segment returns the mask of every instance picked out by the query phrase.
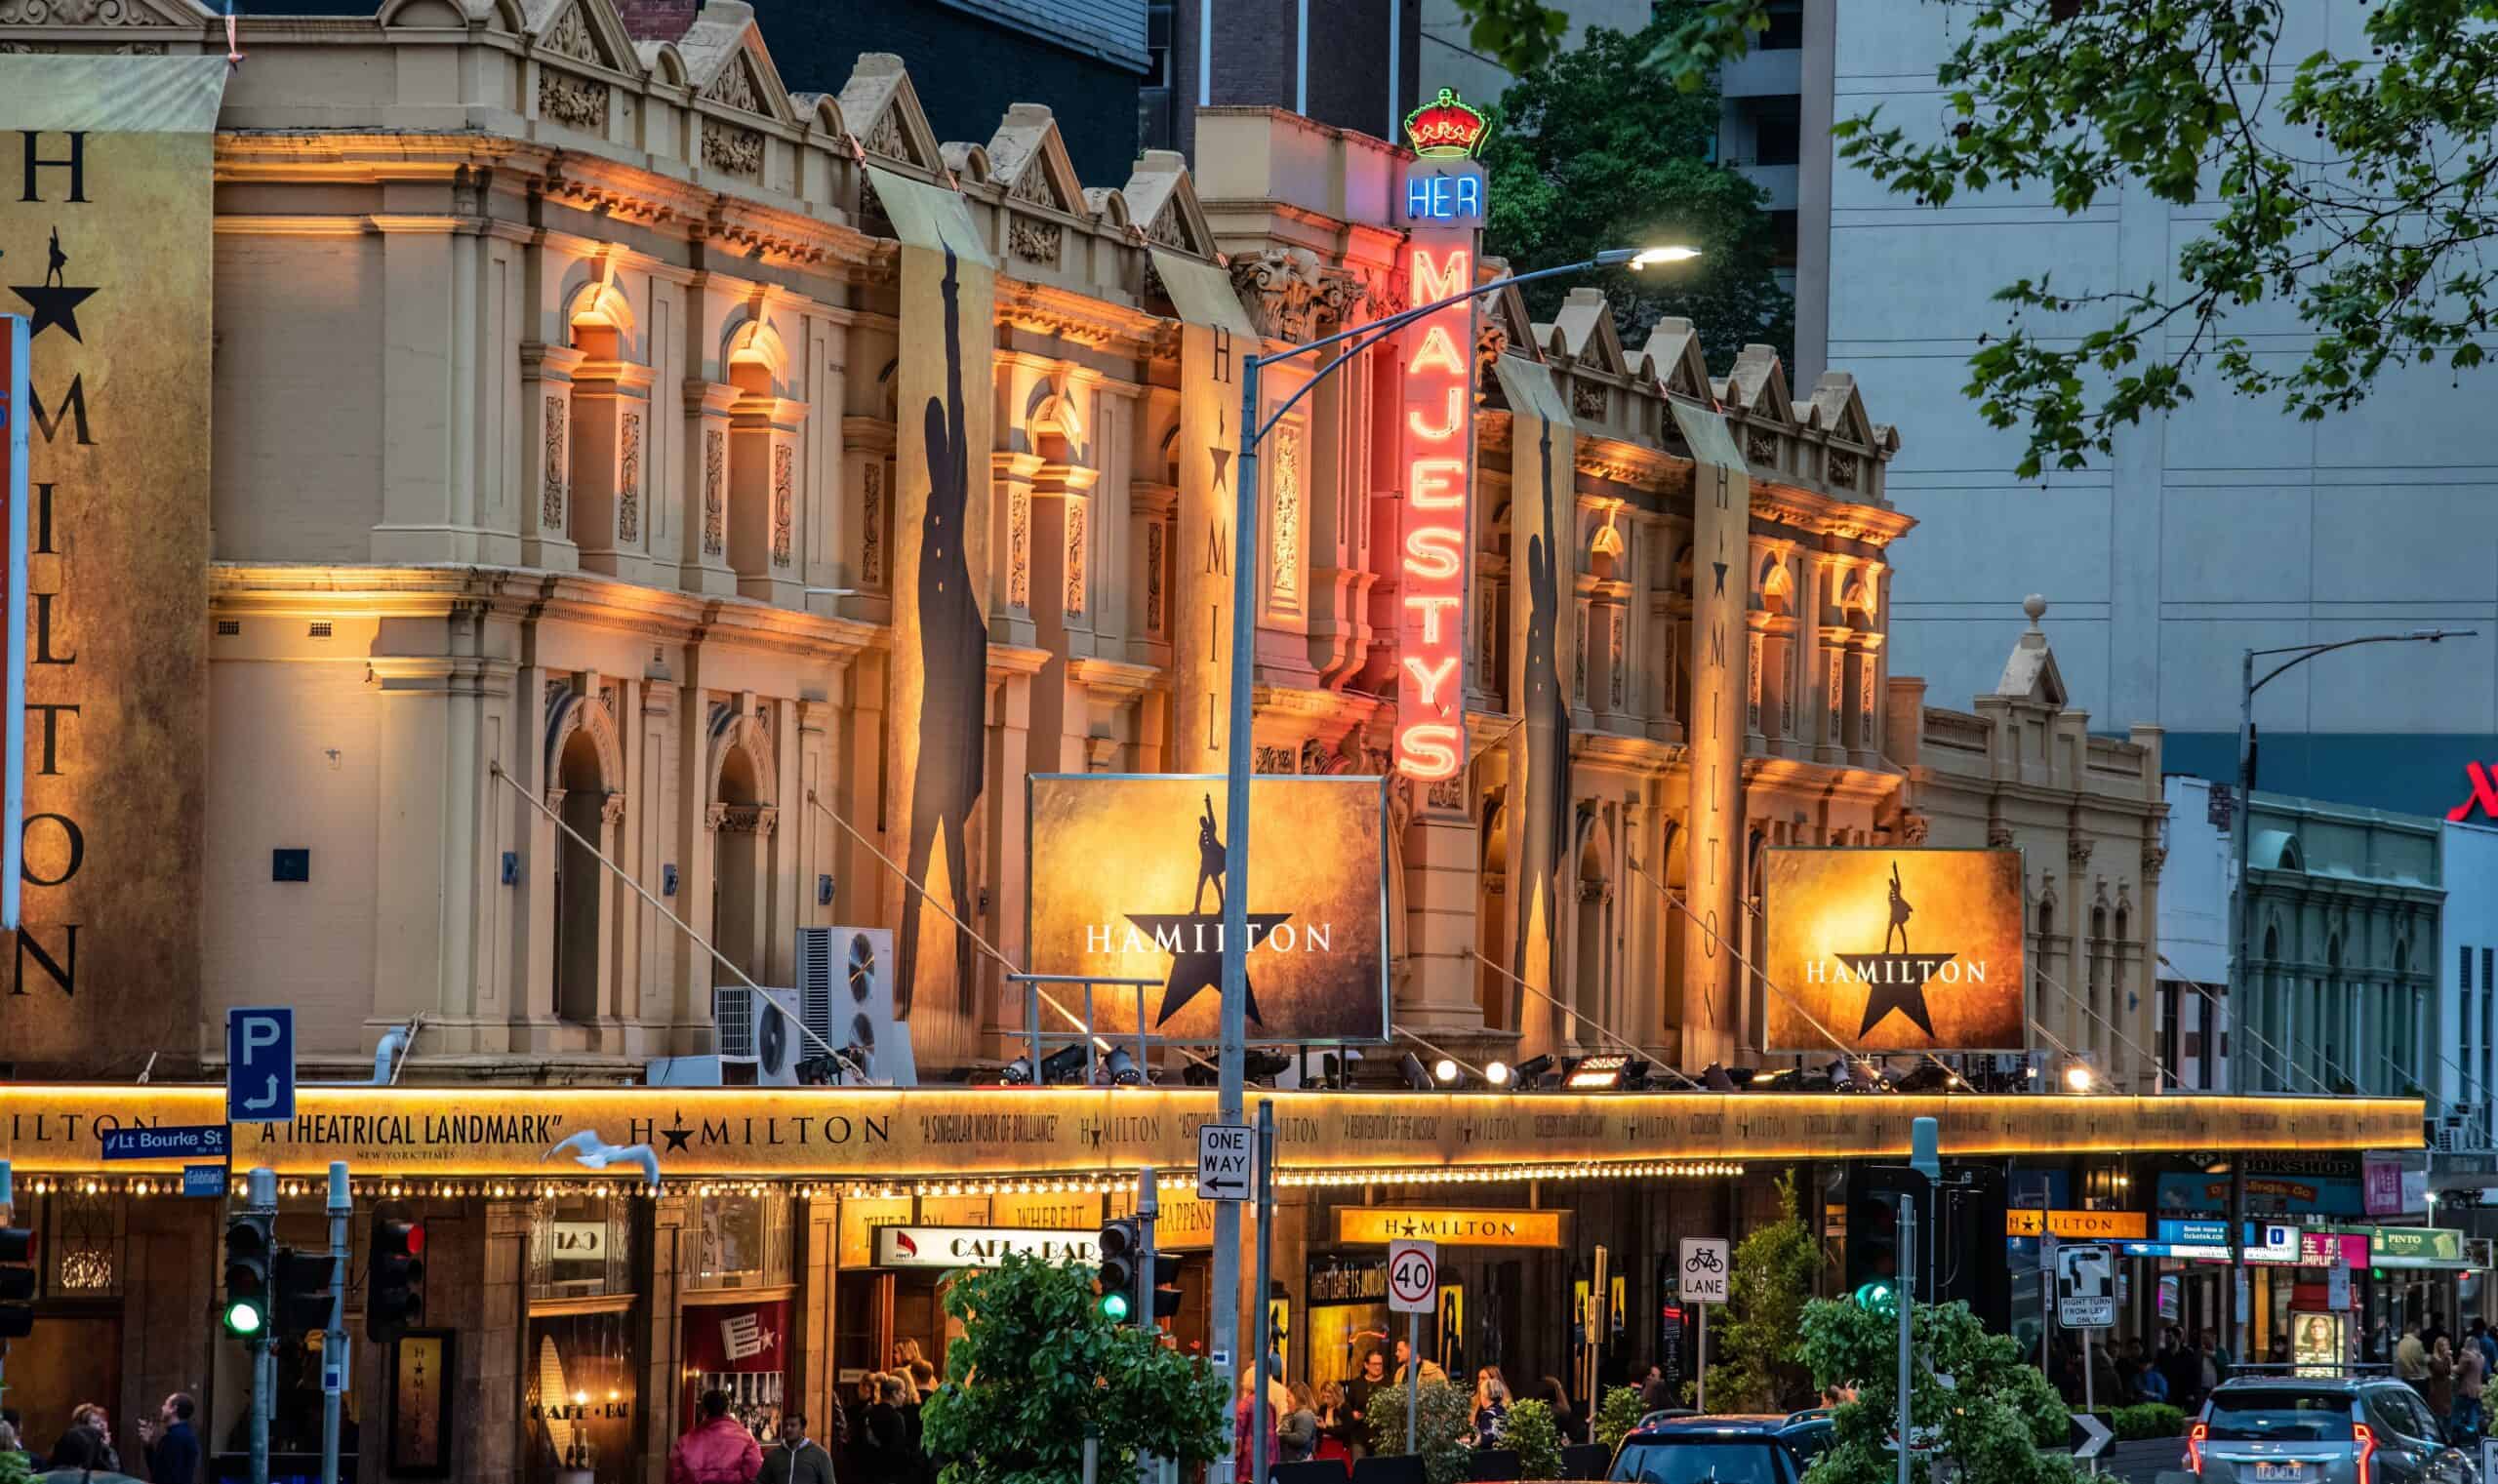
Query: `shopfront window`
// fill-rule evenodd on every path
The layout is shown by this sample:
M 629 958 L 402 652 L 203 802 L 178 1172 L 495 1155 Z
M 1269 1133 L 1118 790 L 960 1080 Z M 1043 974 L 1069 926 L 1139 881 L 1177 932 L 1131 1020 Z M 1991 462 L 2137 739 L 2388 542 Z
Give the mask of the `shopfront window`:
M 529 1297 L 534 1301 L 627 1296 L 633 1291 L 631 1259 L 632 1206 L 627 1199 L 583 1195 L 556 1195 L 539 1201 L 532 1206 L 529 1250 Z
M 689 1228 L 693 1238 L 693 1260 L 686 1287 L 698 1291 L 739 1290 L 788 1285 L 791 1271 L 791 1202 L 784 1196 L 715 1195 L 698 1196 Z
M 523 1477 L 531 1484 L 623 1484 L 640 1477 L 637 1437 L 639 1353 L 629 1308 L 532 1315 L 522 1377 L 529 1433 Z

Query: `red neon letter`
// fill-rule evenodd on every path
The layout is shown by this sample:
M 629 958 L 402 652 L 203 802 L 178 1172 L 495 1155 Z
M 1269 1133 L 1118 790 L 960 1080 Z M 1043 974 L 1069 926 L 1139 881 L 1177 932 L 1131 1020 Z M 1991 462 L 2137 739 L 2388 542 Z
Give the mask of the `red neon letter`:
M 1398 768 L 1410 777 L 1429 782 L 1451 778 L 1458 770 L 1458 730 L 1454 725 L 1423 724 L 1407 728 L 1398 737 Z
M 1413 530 L 1406 536 L 1404 571 L 1415 577 L 1433 580 L 1457 579 L 1463 572 L 1462 533 L 1452 527 L 1432 526 Z
M 1451 509 L 1463 508 L 1465 496 L 1466 461 L 1454 458 L 1429 458 L 1415 460 L 1409 469 L 1408 501 L 1415 508 Z
M 1408 428 L 1416 435 L 1429 441 L 1439 442 L 1454 436 L 1464 425 L 1464 391 L 1460 385 L 1451 385 L 1447 391 L 1445 416 L 1440 426 L 1434 428 L 1426 424 L 1423 412 L 1418 409 L 1408 412 Z

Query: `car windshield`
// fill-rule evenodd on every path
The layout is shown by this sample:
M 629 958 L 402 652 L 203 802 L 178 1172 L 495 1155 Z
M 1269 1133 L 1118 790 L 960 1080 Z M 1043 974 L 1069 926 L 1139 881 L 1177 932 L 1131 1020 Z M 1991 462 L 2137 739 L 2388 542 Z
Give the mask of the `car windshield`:
M 2225 1389 L 2213 1392 L 2206 1421 L 2208 1437 L 2216 1440 L 2348 1441 L 2351 1437 L 2351 1398 L 2345 1392 L 2285 1387 Z
M 1680 1439 L 1634 1442 L 1624 1448 L 1608 1476 L 1615 1481 L 1635 1481 L 1639 1484 L 1786 1484 L 1779 1467 L 1780 1445 L 1765 1437 L 1714 1439 Z

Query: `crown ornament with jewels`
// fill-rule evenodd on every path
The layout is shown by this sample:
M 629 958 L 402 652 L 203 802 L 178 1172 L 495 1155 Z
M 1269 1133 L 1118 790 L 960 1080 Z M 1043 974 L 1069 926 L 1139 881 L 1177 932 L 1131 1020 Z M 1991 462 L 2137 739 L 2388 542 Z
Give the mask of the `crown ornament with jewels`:
M 1488 130 L 1489 119 L 1483 112 L 1459 100 L 1453 88 L 1439 88 L 1435 100 L 1415 109 L 1404 121 L 1404 128 L 1415 154 L 1425 158 L 1468 158 L 1476 153 Z

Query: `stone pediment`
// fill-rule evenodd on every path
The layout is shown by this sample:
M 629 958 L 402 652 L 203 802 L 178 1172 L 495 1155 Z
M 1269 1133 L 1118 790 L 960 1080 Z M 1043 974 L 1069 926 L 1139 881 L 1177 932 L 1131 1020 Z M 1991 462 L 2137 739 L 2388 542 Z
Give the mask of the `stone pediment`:
M 1216 256 L 1211 228 L 1206 221 L 1184 157 L 1176 151 L 1146 151 L 1137 161 L 1121 193 L 1130 221 L 1137 222 L 1147 239 L 1154 245 L 1208 260 Z
M 990 180 L 1001 186 L 1010 200 L 1080 219 L 1088 218 L 1083 191 L 1049 107 L 1021 101 L 1010 106 L 987 147 Z
M 702 100 L 771 121 L 788 121 L 794 116 L 788 94 L 773 63 L 750 6 L 744 0 L 708 0 L 691 26 L 675 44 L 686 69 L 688 83 Z
M 192 0 L 0 0 L 0 27 L 91 27 L 101 28 L 163 27 L 197 32 L 203 24 L 216 19 L 219 14 Z
M 1642 353 L 1651 374 L 1669 394 L 1696 401 L 1712 400 L 1713 395 L 1699 339 L 1688 318 L 1665 318 L 1653 326 Z
M 1866 413 L 1854 378 L 1845 371 L 1828 371 L 1818 379 L 1811 397 L 1812 422 L 1834 437 L 1868 448 L 1879 448 L 1886 441 L 1875 429 Z
M 1725 401 L 1757 421 L 1771 421 L 1783 425 L 1793 425 L 1795 421 L 1783 368 L 1773 347 L 1753 343 L 1741 349 L 1726 381 Z
M 634 77 L 644 72 L 632 39 L 608 0 L 530 0 L 524 13 L 531 39 L 542 52 L 569 61 L 584 63 Z
M 890 53 L 864 53 L 839 97 L 840 111 L 866 154 L 904 165 L 932 178 L 946 174 L 941 143 L 931 128 L 901 58 Z
M 1610 376 L 1626 376 L 1629 368 L 1608 302 L 1601 290 L 1587 286 L 1573 288 L 1554 318 L 1553 328 L 1560 335 L 1562 351 L 1580 366 Z

